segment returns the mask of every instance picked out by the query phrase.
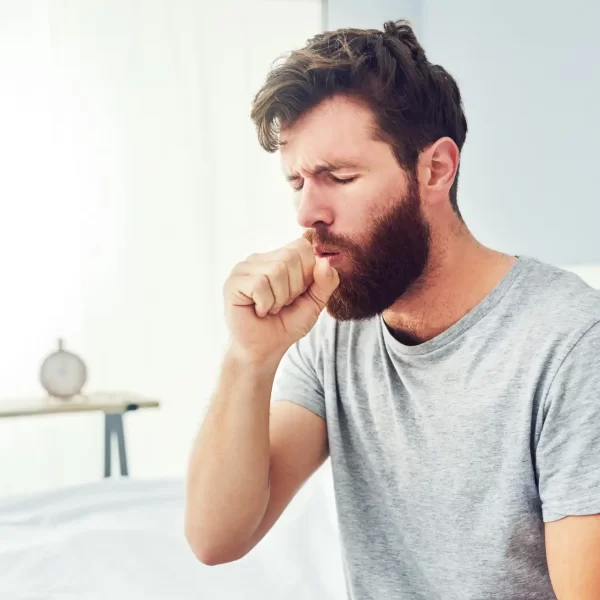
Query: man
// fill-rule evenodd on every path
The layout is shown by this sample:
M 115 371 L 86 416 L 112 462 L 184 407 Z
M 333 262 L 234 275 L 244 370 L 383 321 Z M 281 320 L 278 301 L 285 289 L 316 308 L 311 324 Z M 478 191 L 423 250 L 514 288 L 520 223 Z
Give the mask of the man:
M 263 148 L 280 151 L 284 171 L 295 192 L 297 218 L 307 235 L 282 249 L 249 257 L 234 268 L 223 289 L 231 340 L 215 395 L 196 442 L 189 469 L 186 533 L 194 552 L 206 565 L 234 561 L 249 552 L 272 526 L 298 490 L 327 457 L 331 459 L 349 597 L 354 599 L 599 600 L 600 592 L 600 294 L 573 275 L 529 257 L 506 255 L 479 244 L 463 221 L 457 204 L 458 158 L 468 130 L 456 82 L 441 66 L 430 64 L 408 23 L 388 22 L 382 31 L 349 29 L 318 35 L 274 68 L 255 100 L 252 113 Z

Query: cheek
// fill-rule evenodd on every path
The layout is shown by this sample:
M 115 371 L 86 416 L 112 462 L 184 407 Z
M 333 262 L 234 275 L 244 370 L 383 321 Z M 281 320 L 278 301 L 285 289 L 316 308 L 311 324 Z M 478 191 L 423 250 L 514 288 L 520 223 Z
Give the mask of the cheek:
M 384 214 L 389 201 L 388 196 L 384 191 L 371 185 L 363 185 L 358 181 L 356 184 L 350 184 L 347 189 L 342 188 L 336 202 L 336 218 L 338 231 L 363 242 L 367 239 L 369 234 L 378 215 Z

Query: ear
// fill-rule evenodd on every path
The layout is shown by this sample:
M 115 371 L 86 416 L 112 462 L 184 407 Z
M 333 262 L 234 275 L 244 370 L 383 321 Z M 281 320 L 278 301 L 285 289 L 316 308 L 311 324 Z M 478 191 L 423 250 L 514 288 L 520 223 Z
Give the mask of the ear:
M 460 152 L 455 142 L 448 137 L 442 137 L 423 151 L 419 157 L 418 172 L 419 181 L 421 192 L 421 196 L 427 204 L 436 204 L 448 198 L 450 189 L 454 181 L 460 160 Z

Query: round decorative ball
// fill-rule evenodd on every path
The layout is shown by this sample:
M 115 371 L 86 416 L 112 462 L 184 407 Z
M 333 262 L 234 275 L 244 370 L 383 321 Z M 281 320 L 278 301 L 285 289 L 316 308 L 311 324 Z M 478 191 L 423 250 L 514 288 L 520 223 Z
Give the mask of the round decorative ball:
M 63 340 L 59 340 L 57 351 L 49 355 L 43 362 L 40 371 L 40 381 L 42 386 L 49 395 L 65 399 L 70 398 L 80 393 L 87 380 L 87 369 L 85 364 L 81 358 L 75 354 L 64 349 Z

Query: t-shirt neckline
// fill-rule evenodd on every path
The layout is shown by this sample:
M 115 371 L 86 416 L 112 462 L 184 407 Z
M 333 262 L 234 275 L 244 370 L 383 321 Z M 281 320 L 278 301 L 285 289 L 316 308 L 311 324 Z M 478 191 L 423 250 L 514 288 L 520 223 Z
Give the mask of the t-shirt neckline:
M 406 345 L 395 338 L 384 321 L 383 316 L 379 314 L 378 321 L 379 326 L 382 330 L 385 342 L 389 349 L 403 355 L 419 355 L 426 354 L 441 348 L 461 335 L 488 314 L 502 299 L 517 279 L 527 268 L 533 260 L 529 257 L 520 255 L 502 280 L 492 289 L 490 293 L 462 318 L 439 335 L 427 341 L 417 345 Z

